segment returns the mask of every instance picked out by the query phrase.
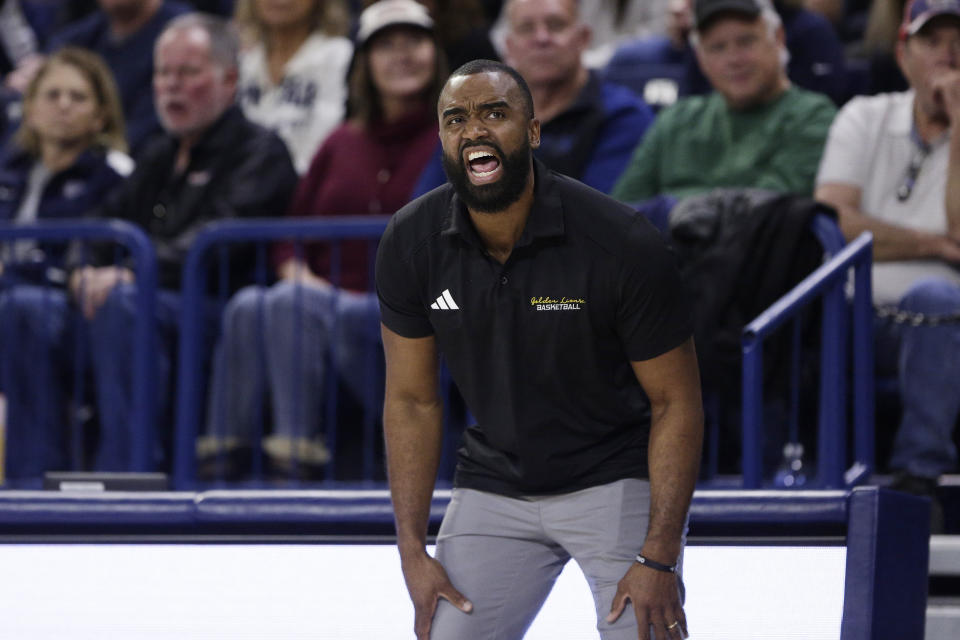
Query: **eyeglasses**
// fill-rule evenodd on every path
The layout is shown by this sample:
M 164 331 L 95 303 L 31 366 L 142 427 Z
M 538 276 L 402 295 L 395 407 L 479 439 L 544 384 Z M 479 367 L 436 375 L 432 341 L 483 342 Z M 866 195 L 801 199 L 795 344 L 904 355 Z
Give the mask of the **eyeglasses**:
M 918 177 L 923 164 L 930 152 L 930 147 L 925 144 L 917 146 L 906 169 L 904 177 L 897 189 L 897 197 L 900 202 L 904 202 L 909 198 L 913 191 Z
M 898 201 L 903 202 L 909 198 L 913 191 L 918 177 L 922 167 L 926 159 L 930 154 L 933 148 L 938 142 L 928 143 L 921 137 L 914 120 L 911 128 L 910 137 L 914 147 L 914 152 L 906 169 L 904 177 L 897 189 L 897 195 Z M 947 134 L 943 134 L 938 140 L 944 140 Z

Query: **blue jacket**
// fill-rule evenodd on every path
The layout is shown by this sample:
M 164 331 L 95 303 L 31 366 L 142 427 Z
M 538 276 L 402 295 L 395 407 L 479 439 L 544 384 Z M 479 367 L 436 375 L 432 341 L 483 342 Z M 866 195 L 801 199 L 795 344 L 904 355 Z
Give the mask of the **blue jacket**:
M 575 178 L 600 191 L 608 193 L 624 169 L 646 130 L 653 121 L 653 114 L 649 107 L 631 91 L 613 83 L 602 82 L 596 72 L 591 72 L 590 78 L 574 102 L 563 112 L 541 125 L 541 145 L 534 153 L 548 168 Z M 442 165 L 442 151 L 439 144 L 414 190 L 414 197 L 422 195 L 447 181 Z

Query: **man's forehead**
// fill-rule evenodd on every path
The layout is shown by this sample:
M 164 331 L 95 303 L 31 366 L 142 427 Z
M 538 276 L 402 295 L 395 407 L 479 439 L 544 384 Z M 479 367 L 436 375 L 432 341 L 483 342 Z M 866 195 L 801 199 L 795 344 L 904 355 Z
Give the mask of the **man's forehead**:
M 576 0 L 509 0 L 507 7 L 507 16 L 512 20 L 532 13 L 536 14 L 550 12 L 555 12 L 563 14 L 574 19 L 578 16 Z
M 505 101 L 514 107 L 520 101 L 520 90 L 515 80 L 508 73 L 497 71 L 487 71 L 475 74 L 454 76 L 447 81 L 441 94 L 439 102 L 440 111 L 451 105 L 480 102 Z
M 157 41 L 156 48 L 159 51 L 164 48 L 168 48 L 179 49 L 185 46 L 190 46 L 196 48 L 210 49 L 210 37 L 206 30 L 201 27 L 191 25 L 168 30 L 161 34 Z

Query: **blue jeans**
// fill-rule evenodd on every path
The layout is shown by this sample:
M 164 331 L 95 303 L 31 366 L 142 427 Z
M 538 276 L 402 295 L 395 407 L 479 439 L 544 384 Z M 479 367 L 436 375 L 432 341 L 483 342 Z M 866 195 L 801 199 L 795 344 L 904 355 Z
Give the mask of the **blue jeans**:
M 72 318 L 65 293 L 59 289 L 29 285 L 17 285 L 3 292 L 0 296 L 0 382 L 7 399 L 7 443 L 6 475 L 14 479 L 39 477 L 46 471 L 66 468 L 68 464 L 67 445 L 68 438 L 67 393 L 69 371 L 72 363 Z
M 92 369 L 100 432 L 92 467 L 98 471 L 123 471 L 132 469 L 130 428 L 133 405 L 134 339 L 137 314 L 136 285 L 123 283 L 113 289 L 84 332 L 78 328 L 83 324 L 62 290 L 31 286 L 15 286 L 0 296 L 0 349 L 4 364 L 0 378 L 8 400 L 8 474 L 13 478 L 40 476 L 45 470 L 67 468 L 67 390 L 70 377 L 84 376 L 87 371 L 72 372 L 74 365 L 83 366 L 74 356 L 75 350 L 87 346 Z M 156 309 L 157 346 L 156 409 L 162 424 L 169 424 L 169 396 L 172 363 L 179 311 L 179 295 L 169 292 L 158 292 Z M 158 438 L 155 449 L 155 463 L 162 463 L 162 447 Z M 87 341 L 88 345 L 77 345 L 77 340 Z
M 117 471 L 130 470 L 132 462 L 130 455 L 130 429 L 133 406 L 134 361 L 133 356 L 137 313 L 137 287 L 133 284 L 121 283 L 116 285 L 88 325 L 100 428 L 100 437 L 94 463 L 96 470 Z M 155 311 L 156 345 L 155 378 L 155 423 L 154 464 L 159 466 L 163 464 L 172 422 L 171 409 L 172 361 L 176 349 L 180 307 L 180 295 L 170 291 L 157 291 Z
M 903 415 L 894 442 L 891 467 L 920 477 L 935 478 L 956 468 L 957 451 L 953 441 L 953 434 L 960 408 L 960 325 L 949 324 L 940 326 L 881 325 L 877 334 L 877 360 L 881 368 L 884 361 L 892 362 L 895 358 L 903 409 Z M 928 314 L 946 314 L 960 311 L 960 287 L 945 280 L 932 278 L 917 281 L 898 304 L 903 310 Z
M 333 364 L 339 379 L 367 410 L 376 410 L 381 399 L 382 369 L 379 353 L 379 312 L 376 295 L 282 281 L 269 288 L 253 286 L 241 290 L 228 303 L 223 315 L 221 339 L 215 354 L 212 386 L 208 402 L 207 433 L 212 436 L 250 441 L 259 431 L 265 406 L 263 389 L 269 384 L 274 434 L 292 437 L 316 437 L 323 422 L 322 413 L 332 385 L 326 374 Z

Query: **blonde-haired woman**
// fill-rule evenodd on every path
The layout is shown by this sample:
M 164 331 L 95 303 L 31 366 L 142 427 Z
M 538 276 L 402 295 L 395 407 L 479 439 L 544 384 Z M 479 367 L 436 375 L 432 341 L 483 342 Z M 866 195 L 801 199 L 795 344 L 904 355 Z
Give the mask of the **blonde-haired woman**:
M 22 223 L 59 218 L 80 217 L 100 203 L 107 193 L 132 171 L 133 163 L 126 152 L 124 119 L 112 74 L 97 54 L 78 48 L 67 47 L 46 58 L 27 88 L 24 97 L 24 116 L 12 142 L 0 155 L 0 220 Z M 20 243 L 11 251 L 5 251 L 4 263 L 16 258 L 37 262 L 44 253 L 34 246 L 27 255 L 24 249 L 25 243 Z
M 353 51 L 352 43 L 344 36 L 348 26 L 348 15 L 343 0 L 238 0 L 235 17 L 249 46 L 241 56 L 239 92 L 240 105 L 249 119 L 277 132 L 287 145 L 299 174 L 305 173 L 315 152 L 330 132 L 343 119 L 346 94 L 346 74 Z
M 117 91 L 110 71 L 96 53 L 67 47 L 46 58 L 25 91 L 23 123 L 0 160 L 0 224 L 19 223 L 81 217 L 97 206 L 132 169 L 134 163 L 126 154 L 125 127 Z M 0 385 L 7 399 L 7 475 L 11 478 L 39 477 L 45 470 L 63 468 L 66 463 L 66 396 L 61 368 L 54 365 L 72 352 L 66 346 L 67 298 L 61 287 L 66 276 L 63 269 L 64 247 L 20 240 L 12 246 L 3 247 L 2 293 L 0 300 Z

